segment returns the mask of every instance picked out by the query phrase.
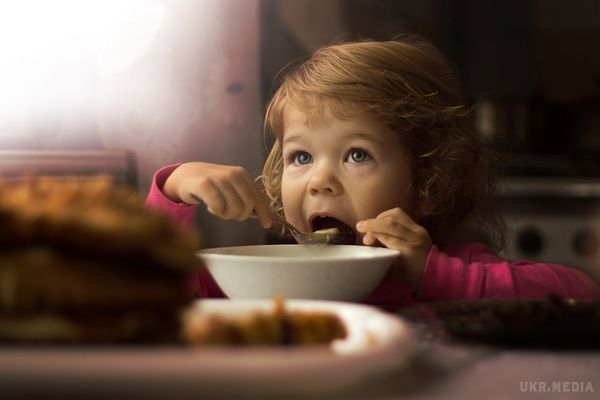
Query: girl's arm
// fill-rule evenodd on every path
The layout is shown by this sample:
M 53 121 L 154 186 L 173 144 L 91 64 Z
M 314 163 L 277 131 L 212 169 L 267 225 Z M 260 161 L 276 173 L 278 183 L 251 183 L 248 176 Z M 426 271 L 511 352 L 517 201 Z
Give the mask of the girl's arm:
M 594 281 L 581 271 L 560 265 L 528 261 L 510 261 L 502 259 L 487 247 L 481 244 L 468 244 L 457 246 L 451 246 L 443 252 L 435 246 L 431 249 L 417 294 L 421 300 L 435 301 L 465 299 L 498 298 L 541 298 L 553 294 L 564 298 L 593 299 L 600 299 L 600 290 Z
M 162 168 L 156 172 L 153 178 L 151 186 L 145 202 L 146 206 L 149 208 L 155 209 L 169 216 L 177 224 L 184 227 L 191 227 L 196 206 L 180 202 L 175 202 L 169 199 L 163 192 L 164 185 L 167 179 L 180 164 L 167 166 Z
M 150 208 L 155 209 L 169 216 L 174 222 L 183 227 L 192 227 L 193 216 L 197 206 L 170 200 L 163 192 L 163 188 L 167 179 L 180 164 L 167 166 L 162 168 L 156 172 L 153 178 L 150 189 L 145 202 L 146 206 Z M 190 289 L 194 295 L 200 298 L 221 298 L 225 296 L 212 277 L 206 270 L 202 268 L 192 278 L 190 285 Z
M 148 207 L 157 209 L 170 216 L 178 223 L 184 226 L 190 226 L 195 209 L 190 205 L 204 204 L 209 212 L 226 220 L 232 219 L 243 221 L 255 213 L 258 217 L 260 222 L 265 228 L 269 228 L 272 221 L 267 199 L 249 173 L 243 167 L 200 162 L 190 162 L 164 167 L 155 174 L 146 202 Z

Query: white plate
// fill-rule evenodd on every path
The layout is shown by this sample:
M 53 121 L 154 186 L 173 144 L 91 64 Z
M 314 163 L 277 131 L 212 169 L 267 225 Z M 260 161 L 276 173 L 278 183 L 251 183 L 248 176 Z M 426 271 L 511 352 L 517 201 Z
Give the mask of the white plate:
M 417 349 L 417 341 L 410 327 L 400 318 L 365 305 L 309 300 L 287 300 L 286 307 L 290 310 L 322 310 L 336 313 L 346 325 L 349 337 L 334 342 L 330 347 L 252 348 L 112 348 L 50 348 L 8 347 L 0 348 L 0 394 L 86 394 L 118 396 L 131 395 L 171 398 L 175 395 L 210 395 L 214 397 L 227 397 L 241 394 L 272 395 L 304 395 L 343 388 L 406 363 Z M 200 300 L 192 306 L 199 311 L 224 314 L 241 313 L 272 309 L 272 300 Z

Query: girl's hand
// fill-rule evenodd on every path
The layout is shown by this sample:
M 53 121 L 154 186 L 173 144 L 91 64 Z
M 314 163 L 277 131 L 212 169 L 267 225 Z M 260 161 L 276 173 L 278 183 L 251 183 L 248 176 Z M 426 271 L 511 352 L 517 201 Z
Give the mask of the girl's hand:
M 413 221 L 401 208 L 394 208 L 383 212 L 373 219 L 364 220 L 358 222 L 356 228 L 358 232 L 366 233 L 362 240 L 365 245 L 373 245 L 377 241 L 391 249 L 399 250 L 401 254 L 399 265 L 409 285 L 415 289 L 419 286 L 427 258 L 429 252 L 432 246 L 432 241 L 427 230 Z
M 191 204 L 205 203 L 209 212 L 224 219 L 242 221 L 246 219 L 255 211 L 263 227 L 267 228 L 271 226 L 272 221 L 267 200 L 249 173 L 242 167 L 199 162 L 190 162 L 183 164 L 176 168 L 166 181 L 163 188 L 163 193 L 173 201 Z

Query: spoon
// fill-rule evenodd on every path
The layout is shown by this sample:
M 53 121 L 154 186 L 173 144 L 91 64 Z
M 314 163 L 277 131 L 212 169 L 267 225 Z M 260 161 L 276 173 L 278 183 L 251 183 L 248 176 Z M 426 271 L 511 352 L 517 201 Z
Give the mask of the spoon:
M 283 218 L 277 215 L 273 214 L 272 217 L 274 221 L 284 226 L 302 243 L 310 245 L 315 245 L 330 244 L 338 239 L 340 232 L 339 228 L 335 227 L 322 229 L 311 232 L 302 232 Z M 254 218 L 258 218 L 255 212 L 250 215 Z
M 272 218 L 279 223 L 283 225 L 291 231 L 291 233 L 303 243 L 311 245 L 315 245 L 328 244 L 334 241 L 340 233 L 340 229 L 336 227 L 321 229 L 317 230 L 313 232 L 303 232 L 299 230 L 291 224 L 284 219 L 276 215 L 273 215 Z

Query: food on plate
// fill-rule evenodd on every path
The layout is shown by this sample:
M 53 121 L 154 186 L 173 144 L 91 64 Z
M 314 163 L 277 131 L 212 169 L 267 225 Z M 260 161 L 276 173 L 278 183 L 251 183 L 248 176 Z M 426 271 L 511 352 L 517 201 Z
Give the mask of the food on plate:
M 236 345 L 240 346 L 255 345 L 310 345 L 327 344 L 337 339 L 343 339 L 348 335 L 345 326 L 338 316 L 330 312 L 318 311 L 293 311 L 287 310 L 283 299 L 277 297 L 274 301 L 274 308 L 270 311 L 256 311 L 248 313 L 229 315 L 223 315 L 191 311 L 185 320 L 183 333 L 185 341 L 192 344 L 205 345 Z
M 199 265 L 194 253 L 198 246 L 194 233 L 176 227 L 162 215 L 144 208 L 143 201 L 133 190 L 113 185 L 108 177 L 68 178 L 40 178 L 0 182 L 0 341 L 24 343 L 103 343 L 164 342 L 178 339 L 180 330 L 179 312 L 191 299 L 186 284 L 188 276 Z

